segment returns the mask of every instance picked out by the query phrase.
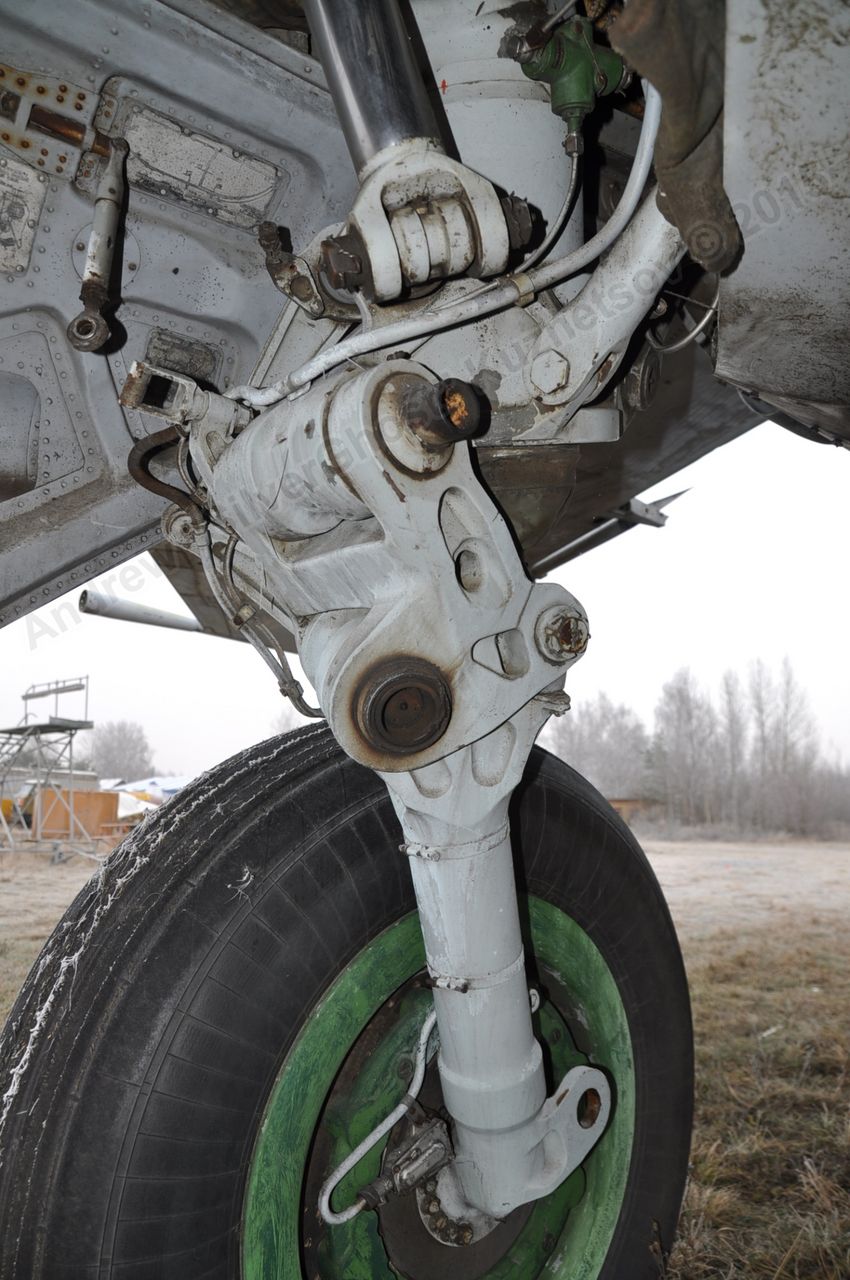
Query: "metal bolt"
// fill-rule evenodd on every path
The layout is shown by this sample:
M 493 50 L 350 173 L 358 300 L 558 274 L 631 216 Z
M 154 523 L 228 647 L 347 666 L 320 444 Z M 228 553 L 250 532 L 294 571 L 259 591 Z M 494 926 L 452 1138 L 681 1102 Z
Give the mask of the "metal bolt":
M 512 194 L 501 199 L 501 203 L 509 235 L 509 242 L 512 249 L 520 249 L 530 242 L 533 230 L 533 220 L 531 210 L 527 202 Z
M 533 360 L 530 373 L 532 383 L 535 389 L 542 395 L 554 394 L 567 386 L 570 375 L 569 361 L 559 352 L 551 349 L 539 353 Z
M 541 613 L 535 625 L 535 640 L 539 651 L 546 660 L 559 665 L 585 652 L 589 638 L 589 631 L 586 618 L 562 606 L 554 606 Z

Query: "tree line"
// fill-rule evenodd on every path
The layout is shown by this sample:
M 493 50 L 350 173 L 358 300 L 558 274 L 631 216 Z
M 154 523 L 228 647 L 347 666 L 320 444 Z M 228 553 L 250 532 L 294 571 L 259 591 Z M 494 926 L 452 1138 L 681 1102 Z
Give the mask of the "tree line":
M 645 801 L 654 815 L 674 825 L 757 833 L 785 832 L 802 835 L 828 835 L 850 824 L 850 771 L 840 762 L 829 762 L 824 756 L 819 733 L 805 694 L 786 659 L 776 675 L 760 660 L 751 666 L 745 678 L 727 670 L 716 693 L 703 689 L 689 667 L 680 668 L 661 689 L 651 732 L 630 707 L 612 702 L 604 693 L 549 724 L 541 741 L 585 776 L 608 798 Z

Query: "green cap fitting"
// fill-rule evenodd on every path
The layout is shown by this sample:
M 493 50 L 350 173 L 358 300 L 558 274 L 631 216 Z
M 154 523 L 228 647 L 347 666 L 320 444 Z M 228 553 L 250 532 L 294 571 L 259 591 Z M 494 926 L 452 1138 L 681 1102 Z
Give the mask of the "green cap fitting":
M 585 116 L 593 109 L 597 98 L 613 93 L 626 79 L 626 68 L 622 58 L 614 51 L 606 46 L 595 44 L 593 24 L 586 18 L 577 16 L 555 30 L 546 43 L 534 52 L 522 65 L 527 78 L 550 84 L 552 111 L 565 120 L 570 133 L 579 133 Z

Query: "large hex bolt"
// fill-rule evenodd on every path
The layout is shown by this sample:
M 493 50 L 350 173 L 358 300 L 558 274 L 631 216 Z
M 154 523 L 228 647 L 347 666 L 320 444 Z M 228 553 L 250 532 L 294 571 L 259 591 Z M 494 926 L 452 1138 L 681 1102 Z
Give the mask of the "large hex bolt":
M 546 661 L 559 665 L 563 664 L 581 655 L 586 648 L 589 640 L 589 631 L 586 617 L 564 606 L 552 606 L 540 614 L 535 625 L 535 641 L 539 651 Z
M 560 352 L 550 349 L 538 353 L 533 360 L 530 372 L 531 381 L 536 391 L 542 395 L 557 393 L 568 385 L 570 374 L 570 367 L 568 361 Z
M 442 450 L 451 445 L 474 436 L 480 429 L 482 422 L 482 407 L 479 395 L 471 385 L 461 380 L 451 378 L 435 384 L 420 380 L 405 391 L 401 407 L 407 424 L 428 450 Z
M 444 735 L 451 717 L 452 705 L 448 684 L 438 668 L 426 660 L 408 656 L 379 661 L 361 680 L 354 695 L 354 715 L 361 733 L 370 746 L 383 753 L 400 756 L 414 754 L 430 747 Z

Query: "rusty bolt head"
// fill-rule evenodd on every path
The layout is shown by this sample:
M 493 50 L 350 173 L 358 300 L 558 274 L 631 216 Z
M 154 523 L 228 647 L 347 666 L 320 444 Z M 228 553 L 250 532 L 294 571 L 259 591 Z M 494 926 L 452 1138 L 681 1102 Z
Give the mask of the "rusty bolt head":
M 539 651 L 546 660 L 554 664 L 563 664 L 581 655 L 587 647 L 589 633 L 586 618 L 564 606 L 554 606 L 541 613 L 535 626 L 535 640 Z
M 536 391 L 542 395 L 554 394 L 566 387 L 569 381 L 570 371 L 569 363 L 561 353 L 551 349 L 540 352 L 533 360 L 530 373 L 532 383 Z

